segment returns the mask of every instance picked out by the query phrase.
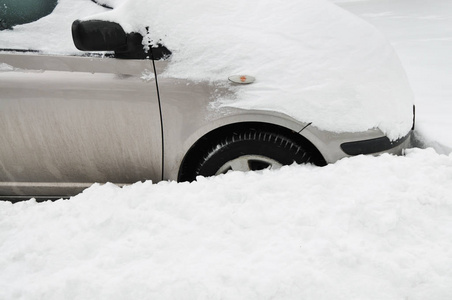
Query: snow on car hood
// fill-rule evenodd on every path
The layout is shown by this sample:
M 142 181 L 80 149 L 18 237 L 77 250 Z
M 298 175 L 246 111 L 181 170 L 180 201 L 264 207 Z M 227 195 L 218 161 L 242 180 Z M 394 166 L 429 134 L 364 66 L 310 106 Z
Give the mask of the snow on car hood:
M 217 104 L 247 109 L 275 110 L 305 122 L 311 122 L 318 128 L 335 132 L 349 132 L 364 131 L 371 128 L 379 128 L 393 140 L 406 134 L 412 126 L 412 94 L 404 72 L 392 48 L 381 34 L 369 24 L 329 2 L 318 0 L 236 0 L 222 1 L 200 0 L 196 1 L 174 0 L 126 0 L 114 10 L 87 18 L 119 22 L 127 32 L 139 32 L 146 34 L 145 26 L 149 27 L 148 38 L 155 43 L 161 42 L 173 52 L 169 66 L 163 76 L 195 80 L 224 81 L 231 75 L 243 74 L 252 75 L 257 79 L 254 84 L 238 88 L 235 99 L 217 99 Z

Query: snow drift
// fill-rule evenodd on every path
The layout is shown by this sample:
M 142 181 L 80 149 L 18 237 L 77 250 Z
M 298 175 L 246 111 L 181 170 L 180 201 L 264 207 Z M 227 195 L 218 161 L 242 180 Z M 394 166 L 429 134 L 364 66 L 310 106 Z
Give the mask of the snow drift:
M 355 157 L 321 168 L 308 165 L 285 167 L 280 170 L 257 173 L 232 173 L 191 183 L 162 182 L 157 184 L 146 182 L 122 188 L 110 184 L 93 186 L 68 201 L 37 203 L 33 200 L 15 204 L 0 202 L 0 299 L 278 299 L 376 299 L 449 300 L 452 290 L 452 156 L 438 155 L 432 150 L 410 150 L 407 156 Z

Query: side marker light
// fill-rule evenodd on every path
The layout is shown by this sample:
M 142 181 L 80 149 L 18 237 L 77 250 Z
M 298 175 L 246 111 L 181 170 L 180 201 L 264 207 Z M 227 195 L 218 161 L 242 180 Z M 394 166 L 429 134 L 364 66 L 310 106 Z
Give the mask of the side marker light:
M 230 81 L 237 84 L 250 84 L 254 82 L 255 82 L 255 77 L 248 75 L 233 75 L 228 78 L 229 80 Z

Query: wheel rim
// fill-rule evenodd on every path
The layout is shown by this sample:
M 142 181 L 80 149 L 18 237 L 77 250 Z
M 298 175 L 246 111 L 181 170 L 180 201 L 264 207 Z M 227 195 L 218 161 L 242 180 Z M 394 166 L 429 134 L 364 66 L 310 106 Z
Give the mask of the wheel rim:
M 227 162 L 219 168 L 215 175 L 224 174 L 230 171 L 240 171 L 244 172 L 251 171 L 256 171 L 266 169 L 278 169 L 282 167 L 282 164 L 275 160 L 264 156 L 256 155 L 245 155 L 234 159 Z

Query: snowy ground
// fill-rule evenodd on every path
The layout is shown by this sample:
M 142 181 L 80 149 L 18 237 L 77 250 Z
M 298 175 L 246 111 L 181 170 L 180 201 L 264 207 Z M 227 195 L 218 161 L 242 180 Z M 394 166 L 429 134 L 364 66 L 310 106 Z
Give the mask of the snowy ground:
M 286 167 L 276 172 L 267 171 L 260 174 L 231 173 L 212 179 L 202 179 L 195 183 L 140 183 L 121 189 L 113 185 L 94 186 L 69 201 L 60 201 L 37 204 L 34 200 L 16 204 L 0 203 L 0 299 L 345 299 L 424 299 L 448 300 L 452 292 L 452 156 L 438 155 L 433 149 L 408 151 L 407 157 L 384 156 L 376 158 L 362 156 L 343 160 L 323 168 L 308 166 Z
M 406 69 L 415 93 L 418 112 L 418 135 L 426 144 L 436 148 L 407 150 L 407 156 L 356 157 L 342 160 L 326 167 L 296 166 L 260 173 L 233 173 L 192 183 L 139 183 L 122 189 L 112 185 L 96 185 L 68 201 L 37 203 L 33 200 L 15 204 L 0 201 L 0 299 L 317 299 L 422 299 L 449 300 L 452 294 L 452 121 L 448 117 L 452 112 L 452 79 L 452 3 L 447 0 L 424 1 L 406 0 L 371 0 L 367 1 L 337 1 L 343 7 L 363 17 L 385 33 L 396 49 Z

